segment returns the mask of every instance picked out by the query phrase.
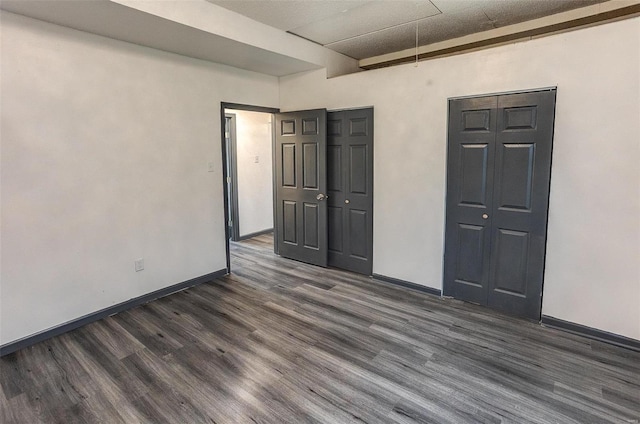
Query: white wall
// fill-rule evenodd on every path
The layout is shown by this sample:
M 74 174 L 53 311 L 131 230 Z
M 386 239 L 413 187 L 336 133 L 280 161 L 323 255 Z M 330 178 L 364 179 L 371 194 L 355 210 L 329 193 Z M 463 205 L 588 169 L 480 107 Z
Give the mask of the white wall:
M 222 168 L 220 136 L 220 101 L 278 107 L 278 79 L 104 38 L 3 12 L 2 16 L 1 145 L 1 224 L 2 228 L 0 344 L 4 344 L 129 299 L 171 285 L 223 269 L 225 265 Z M 145 271 L 134 273 L 134 259 L 144 257 Z M 215 163 L 215 172 L 208 172 L 207 162 Z
M 375 114 L 374 273 L 397 278 L 440 289 L 442 285 L 445 203 L 447 98 L 451 97 L 558 86 L 543 310 L 543 314 L 640 340 L 640 17 L 619 22 L 466 54 L 372 71 L 326 80 L 322 71 L 280 78 L 280 107 L 282 111 L 322 107 L 341 108 L 373 105 Z
M 243 236 L 273 228 L 273 191 L 272 158 L 272 114 L 237 110 L 226 110 L 236 115 L 237 172 L 238 176 L 237 182 L 239 218 L 239 236 Z

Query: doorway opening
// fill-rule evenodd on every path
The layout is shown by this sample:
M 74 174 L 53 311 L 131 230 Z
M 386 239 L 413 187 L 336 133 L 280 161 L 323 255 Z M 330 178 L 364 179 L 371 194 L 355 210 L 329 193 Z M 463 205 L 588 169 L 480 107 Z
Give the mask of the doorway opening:
M 279 112 L 279 109 L 223 102 L 221 108 L 223 174 L 225 215 L 225 237 L 227 261 L 227 271 L 231 272 L 230 249 L 230 241 L 239 241 L 272 232 L 274 227 L 273 216 L 273 130 L 274 114 Z
M 373 236 L 373 108 L 352 109 L 328 112 L 324 109 L 282 113 L 275 109 L 227 103 L 222 103 L 223 144 L 227 269 L 231 270 L 230 241 L 238 241 L 273 232 L 274 254 L 303 262 L 344 269 L 372 276 Z

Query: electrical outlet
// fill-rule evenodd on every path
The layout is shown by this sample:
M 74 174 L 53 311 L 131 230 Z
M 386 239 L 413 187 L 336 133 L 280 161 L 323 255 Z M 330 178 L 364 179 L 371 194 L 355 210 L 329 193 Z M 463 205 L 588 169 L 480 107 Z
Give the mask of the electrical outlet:
M 259 163 L 259 157 L 260 156 L 256 155 L 254 161 L 254 163 Z
M 213 172 L 215 171 L 215 167 L 214 162 L 208 162 L 208 172 Z
M 139 258 L 134 261 L 135 267 L 135 271 L 138 272 L 144 270 L 144 260 L 143 258 Z

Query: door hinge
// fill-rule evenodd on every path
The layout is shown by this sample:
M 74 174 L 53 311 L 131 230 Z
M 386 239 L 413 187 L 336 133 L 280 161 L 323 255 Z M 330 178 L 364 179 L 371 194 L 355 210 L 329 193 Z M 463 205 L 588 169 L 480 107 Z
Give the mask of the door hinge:
M 230 185 L 231 181 L 231 177 L 227 177 L 227 183 L 229 183 Z

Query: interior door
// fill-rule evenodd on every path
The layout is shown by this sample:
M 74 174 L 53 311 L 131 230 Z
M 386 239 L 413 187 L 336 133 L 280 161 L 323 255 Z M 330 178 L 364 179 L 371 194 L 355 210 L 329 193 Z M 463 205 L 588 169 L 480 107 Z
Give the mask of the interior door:
M 326 142 L 326 109 L 320 109 L 276 114 L 275 137 L 275 161 L 276 213 L 275 221 L 276 251 L 282 256 L 304 262 L 326 267 L 328 247 L 326 189 L 327 191 Z
M 539 320 L 543 278 L 555 102 L 555 90 L 542 91 L 450 101 L 447 192 L 447 217 L 445 247 L 445 270 L 444 291 L 446 295 L 488 306 L 508 313 Z
M 372 273 L 373 242 L 372 238 L 373 228 L 373 108 L 331 112 L 327 116 L 327 129 L 328 205 L 328 217 L 329 239 L 328 264 L 332 266 L 368 275 Z

